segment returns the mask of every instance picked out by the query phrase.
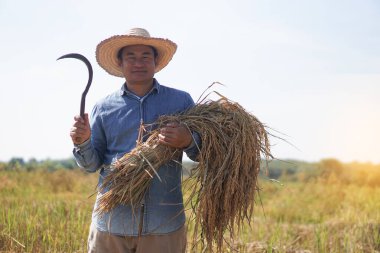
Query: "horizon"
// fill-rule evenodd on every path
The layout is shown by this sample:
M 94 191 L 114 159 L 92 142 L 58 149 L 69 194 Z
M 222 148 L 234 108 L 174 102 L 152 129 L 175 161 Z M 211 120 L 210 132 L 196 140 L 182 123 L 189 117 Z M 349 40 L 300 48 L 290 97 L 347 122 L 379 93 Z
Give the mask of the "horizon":
M 310 161 L 298 159 L 288 158 L 276 158 L 268 160 L 270 162 L 268 163 L 275 162 L 280 162 L 287 163 L 291 162 L 302 163 L 306 163 L 310 164 L 319 163 L 323 161 L 330 160 L 335 160 L 344 165 L 347 164 L 356 164 L 367 165 L 380 166 L 380 163 L 374 163 L 370 161 L 358 161 L 354 160 L 350 161 L 342 161 L 333 157 L 327 157 L 321 159 L 317 161 Z M 23 162 L 28 163 L 34 160 L 39 163 L 42 163 L 48 161 L 52 161 L 54 162 L 71 160 L 75 161 L 74 155 L 70 157 L 64 158 L 57 158 L 53 159 L 49 158 L 37 159 L 33 157 L 26 159 L 22 157 L 13 157 L 6 161 L 0 159 L 0 163 L 8 163 L 12 161 L 14 159 L 22 159 Z M 184 153 L 183 159 L 182 163 L 197 163 L 189 159 Z M 260 159 L 264 162 L 266 161 L 265 158 Z

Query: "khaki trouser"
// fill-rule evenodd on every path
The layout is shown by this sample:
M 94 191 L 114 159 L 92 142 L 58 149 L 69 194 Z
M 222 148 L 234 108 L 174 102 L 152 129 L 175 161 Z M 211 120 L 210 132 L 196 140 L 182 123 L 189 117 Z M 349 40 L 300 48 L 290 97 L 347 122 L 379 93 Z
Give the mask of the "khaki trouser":
M 88 252 L 91 253 L 185 253 L 186 249 L 186 228 L 185 226 L 174 232 L 162 235 L 144 235 L 139 237 L 131 236 L 119 236 L 110 234 L 110 233 L 98 231 L 94 226 L 91 226 L 88 241 Z

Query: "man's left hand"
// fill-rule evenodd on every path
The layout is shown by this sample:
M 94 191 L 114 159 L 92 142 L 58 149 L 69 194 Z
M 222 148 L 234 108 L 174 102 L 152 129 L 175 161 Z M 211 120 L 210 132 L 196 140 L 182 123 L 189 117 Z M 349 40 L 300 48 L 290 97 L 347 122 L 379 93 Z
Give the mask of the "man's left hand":
M 192 137 L 191 133 L 188 128 L 184 125 L 176 122 L 171 122 L 173 123 L 168 123 L 165 127 L 161 128 L 159 136 L 159 140 L 162 144 L 175 148 L 179 148 L 181 149 L 186 148 L 190 146 L 192 142 Z

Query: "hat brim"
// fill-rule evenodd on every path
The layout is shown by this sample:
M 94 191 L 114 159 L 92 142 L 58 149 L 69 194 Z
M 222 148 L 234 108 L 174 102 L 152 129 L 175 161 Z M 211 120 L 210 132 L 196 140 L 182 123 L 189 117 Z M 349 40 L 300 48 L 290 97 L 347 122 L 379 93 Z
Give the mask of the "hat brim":
M 157 51 L 158 54 L 156 60 L 155 72 L 157 73 L 167 65 L 171 60 L 177 49 L 177 45 L 173 42 L 167 39 L 157 38 L 149 38 L 140 36 L 128 35 L 115 35 L 99 43 L 96 49 L 96 59 L 99 65 L 104 69 L 110 74 L 119 77 L 124 77 L 124 76 L 118 63 L 117 55 L 120 49 L 126 46 L 135 45 L 145 45 L 154 47 Z

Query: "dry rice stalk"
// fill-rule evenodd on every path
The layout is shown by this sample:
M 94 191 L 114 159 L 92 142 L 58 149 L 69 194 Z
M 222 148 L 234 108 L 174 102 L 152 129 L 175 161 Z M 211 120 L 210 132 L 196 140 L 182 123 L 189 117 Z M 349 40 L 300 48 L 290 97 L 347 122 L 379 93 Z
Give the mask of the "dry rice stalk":
M 222 250 L 223 236 L 227 230 L 232 238 L 236 234 L 234 229 L 239 230 L 245 219 L 249 224 L 253 211 L 256 194 L 258 190 L 257 181 L 262 153 L 267 160 L 271 157 L 268 138 L 263 124 L 255 117 L 247 112 L 238 104 L 223 98 L 218 101 L 199 104 L 183 115 L 179 116 L 177 120 L 186 123 L 189 128 L 201 134 L 202 142 L 202 148 L 198 158 L 199 162 L 191 177 L 196 179 L 193 193 L 194 201 L 192 205 L 195 217 L 195 230 L 193 236 L 193 243 L 201 237 L 201 241 L 210 252 L 214 241 L 218 252 Z
M 193 250 L 196 251 L 199 246 L 212 253 L 215 247 L 217 252 L 221 252 L 224 241 L 224 236 L 227 232 L 232 240 L 245 221 L 250 222 L 258 189 L 257 181 L 262 155 L 268 160 L 271 156 L 268 137 L 264 125 L 255 117 L 246 111 L 238 104 L 223 97 L 216 101 L 208 101 L 198 104 L 184 113 L 177 115 L 160 117 L 157 123 L 158 129 L 152 132 L 148 141 L 120 159 L 116 164 L 114 172 L 107 177 L 104 185 L 111 188 L 101 199 L 100 211 L 108 211 L 118 204 L 128 204 L 135 205 L 142 199 L 149 186 L 150 181 L 155 171 L 163 164 L 171 160 L 178 151 L 158 144 L 157 137 L 159 128 L 169 122 L 175 121 L 187 125 L 189 129 L 197 132 L 201 135 L 202 145 L 198 157 L 199 164 L 192 172 L 190 181 L 194 183 L 189 200 L 193 210 L 195 226 L 193 237 Z
M 103 183 L 100 187 L 100 191 L 108 190 L 100 198 L 97 212 L 101 214 L 105 212 L 109 212 L 119 204 L 130 205 L 134 206 L 141 203 L 148 188 L 151 180 L 155 174 L 161 180 L 157 172 L 158 169 L 164 164 L 174 158 L 179 154 L 179 150 L 158 144 L 158 131 L 154 131 L 146 142 L 142 143 L 119 159 L 113 166 L 112 172 L 106 176 Z

